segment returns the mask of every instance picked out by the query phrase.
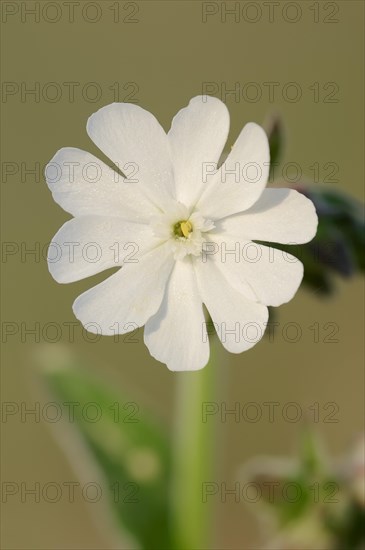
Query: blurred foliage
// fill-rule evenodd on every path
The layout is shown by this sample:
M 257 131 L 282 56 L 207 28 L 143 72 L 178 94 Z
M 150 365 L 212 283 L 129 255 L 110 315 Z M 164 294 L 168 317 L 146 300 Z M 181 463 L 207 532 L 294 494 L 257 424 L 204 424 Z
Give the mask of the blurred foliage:
M 268 243 L 264 243 L 297 256 L 304 263 L 304 273 L 303 284 L 319 295 L 329 295 L 334 289 L 334 275 L 345 277 L 351 276 L 358 272 L 364 273 L 365 267 L 365 236 L 364 207 L 360 202 L 333 188 L 329 188 L 327 184 L 313 184 L 306 182 L 301 182 L 292 187 L 306 196 L 314 203 L 319 220 L 317 234 L 311 242 L 303 245 L 287 245 Z M 271 120 L 268 131 L 271 159 L 272 165 L 279 163 L 283 153 L 284 145 L 283 124 L 277 116 Z M 273 186 L 288 187 L 287 182 L 274 182 Z
M 283 155 L 284 145 L 285 147 L 284 139 L 284 135 L 283 122 L 279 116 L 273 115 L 266 126 L 266 131 L 269 138 L 270 156 L 271 168 L 269 176 L 269 181 L 272 181 L 274 174 L 274 167 L 280 164 Z
M 271 542 L 263 544 L 265 548 L 297 549 L 350 550 L 363 550 L 365 543 L 365 517 L 363 440 L 359 442 L 362 447 L 362 460 L 354 463 L 351 456 L 342 461 L 338 468 L 327 459 L 322 447 L 322 441 L 307 427 L 302 433 L 301 444 L 294 459 L 265 457 L 255 457 L 241 469 L 245 480 L 253 481 L 260 486 L 263 499 L 258 511 L 260 520 L 262 520 L 263 507 L 270 520 L 266 525 L 266 537 Z M 267 528 L 269 522 L 272 529 Z
M 170 455 L 167 440 L 161 432 L 161 428 L 139 410 L 138 405 L 122 395 L 118 388 L 117 393 L 99 380 L 93 379 L 89 372 L 66 363 L 62 368 L 54 368 L 45 370 L 45 380 L 54 397 L 61 405 L 65 403 L 79 403 L 74 409 L 74 424 L 85 442 L 102 473 L 107 485 L 106 492 L 109 496 L 110 504 L 121 527 L 131 533 L 142 549 L 172 549 L 169 512 L 169 499 Z M 91 421 L 90 418 L 95 415 L 98 411 L 97 421 Z M 89 414 L 88 407 L 93 410 Z

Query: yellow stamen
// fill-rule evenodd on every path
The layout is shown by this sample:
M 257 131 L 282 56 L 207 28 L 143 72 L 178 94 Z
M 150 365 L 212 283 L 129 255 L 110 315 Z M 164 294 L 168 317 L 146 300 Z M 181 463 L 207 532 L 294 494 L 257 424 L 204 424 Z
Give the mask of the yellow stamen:
M 184 221 L 180 223 L 181 230 L 183 234 L 184 237 L 187 238 L 189 234 L 192 230 L 192 225 L 190 221 Z
M 191 222 L 187 220 L 183 220 L 176 223 L 173 228 L 175 236 L 182 238 L 180 237 L 188 238 L 189 234 L 193 231 L 193 227 Z

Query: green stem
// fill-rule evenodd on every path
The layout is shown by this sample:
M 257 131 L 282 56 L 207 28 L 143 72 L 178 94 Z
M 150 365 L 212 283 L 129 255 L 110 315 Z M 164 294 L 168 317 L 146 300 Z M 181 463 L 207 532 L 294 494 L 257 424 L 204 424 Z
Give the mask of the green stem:
M 213 421 L 209 422 L 209 417 L 203 421 L 203 404 L 216 400 L 215 386 L 217 355 L 217 339 L 214 335 L 211 339 L 211 349 L 209 362 L 202 371 L 177 373 L 177 393 L 173 474 L 172 500 L 173 526 L 177 550 L 196 550 L 207 547 L 210 511 L 209 497 L 207 502 L 203 502 L 203 483 L 213 481 L 214 467 L 212 463 L 215 456 L 214 443 Z

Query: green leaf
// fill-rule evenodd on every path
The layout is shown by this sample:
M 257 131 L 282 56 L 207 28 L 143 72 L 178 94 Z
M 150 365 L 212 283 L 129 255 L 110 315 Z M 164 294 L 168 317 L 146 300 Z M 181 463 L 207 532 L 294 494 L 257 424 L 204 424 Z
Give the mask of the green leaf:
M 169 505 L 170 457 L 167 439 L 151 418 L 141 411 L 139 405 L 124 395 L 92 376 L 89 372 L 68 363 L 60 368 L 49 368 L 44 375 L 47 385 L 60 405 L 69 402 L 79 403 L 74 409 L 74 424 L 78 430 L 107 481 L 106 493 L 110 496 L 110 504 L 121 527 L 127 529 L 144 549 L 173 549 Z M 88 407 L 97 421 L 89 421 Z
M 313 240 L 303 245 L 285 245 L 266 242 L 261 243 L 287 252 L 299 258 L 304 265 L 304 273 L 303 284 L 319 295 L 330 295 L 334 289 L 334 274 L 347 278 L 357 273 L 365 271 L 365 226 L 362 205 L 357 201 L 333 189 L 324 189 L 319 186 L 301 184 L 295 188 L 310 199 L 315 205 L 319 220 L 317 233 Z
M 295 459 L 266 457 L 265 461 L 262 460 L 254 478 L 255 482 L 260 485 L 263 501 L 271 515 L 276 521 L 280 529 L 301 521 L 316 508 L 318 503 L 322 503 L 331 485 L 327 485 L 332 481 L 327 477 L 330 473 L 327 466 L 321 442 L 314 431 L 307 425 L 301 434 L 300 443 Z
M 273 115 L 267 125 L 266 130 L 268 136 L 270 152 L 270 163 L 271 167 L 269 180 L 271 181 L 274 171 L 275 166 L 279 164 L 281 160 L 284 147 L 284 133 L 283 124 L 279 116 Z
M 335 550 L 342 550 L 346 549 L 357 550 L 363 550 L 365 542 L 365 508 L 356 502 L 350 502 L 340 517 L 328 515 L 325 519 L 326 521 L 327 528 L 333 532 L 336 537 L 336 541 Z

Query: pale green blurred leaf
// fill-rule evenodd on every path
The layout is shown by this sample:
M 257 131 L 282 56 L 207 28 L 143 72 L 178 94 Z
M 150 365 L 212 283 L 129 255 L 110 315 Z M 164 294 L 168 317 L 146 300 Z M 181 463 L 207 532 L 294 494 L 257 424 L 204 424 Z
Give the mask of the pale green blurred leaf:
M 110 497 L 111 506 L 121 527 L 127 529 L 144 549 L 172 549 L 170 526 L 169 501 L 170 455 L 166 438 L 159 427 L 142 411 L 137 403 L 94 377 L 84 369 L 65 366 L 67 368 L 47 369 L 44 376 L 48 387 L 60 404 L 68 402 L 79 402 L 79 406 L 75 407 L 74 425 L 80 433 L 107 481 L 107 493 Z M 98 409 L 100 418 L 95 422 L 90 422 L 83 411 L 83 406 L 94 402 L 98 407 L 93 409 L 93 416 Z

